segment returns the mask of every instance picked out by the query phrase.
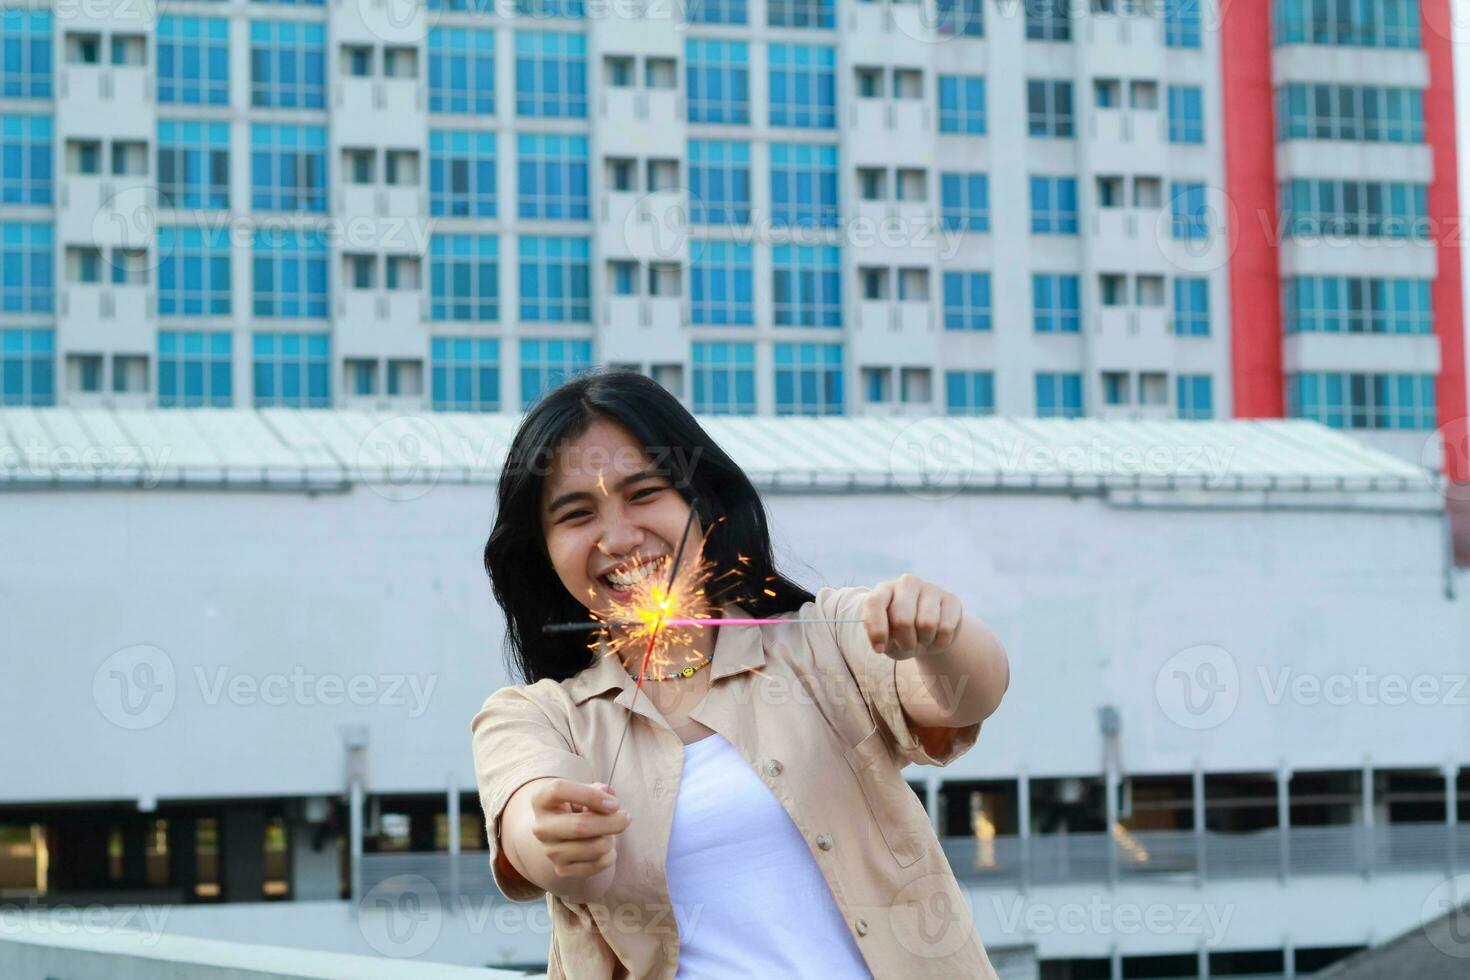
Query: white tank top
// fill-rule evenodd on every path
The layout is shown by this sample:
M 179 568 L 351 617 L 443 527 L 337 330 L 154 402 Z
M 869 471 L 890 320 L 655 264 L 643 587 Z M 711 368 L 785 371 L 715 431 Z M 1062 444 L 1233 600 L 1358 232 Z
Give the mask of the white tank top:
M 872 978 L 804 838 L 778 800 L 731 743 L 716 733 L 686 746 L 666 860 L 666 876 L 681 941 L 676 980 L 722 980 L 747 977 L 840 980 Z

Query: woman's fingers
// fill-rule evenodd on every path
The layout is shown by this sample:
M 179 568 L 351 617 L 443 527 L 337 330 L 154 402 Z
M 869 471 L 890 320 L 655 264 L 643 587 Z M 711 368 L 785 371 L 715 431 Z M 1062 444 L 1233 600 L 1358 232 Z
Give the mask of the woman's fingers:
M 921 581 L 914 576 L 905 574 L 895 581 L 895 587 L 893 597 L 889 605 L 889 627 L 891 638 L 898 652 L 908 652 L 913 650 L 917 643 L 915 624 Z
M 605 784 L 586 784 L 566 779 L 554 778 L 542 781 L 536 788 L 531 801 L 538 809 L 549 810 L 558 809 L 561 804 L 578 804 L 589 809 L 607 812 L 615 811 L 618 805 L 615 796 L 605 788 Z
M 631 817 L 627 810 L 609 814 L 588 811 L 580 813 L 554 813 L 546 815 L 535 823 L 533 831 L 537 839 L 548 845 L 567 842 L 587 840 L 622 833 L 630 825 Z
M 587 840 L 563 842 L 547 848 L 547 856 L 558 868 L 581 863 L 595 863 L 601 860 L 610 852 L 615 851 L 615 846 L 611 837 L 606 836 Z
M 931 585 L 927 585 L 918 592 L 914 625 L 917 645 L 927 649 L 934 645 L 941 624 L 942 610 L 942 595 L 938 589 Z
M 862 606 L 862 618 L 871 646 L 875 652 L 883 653 L 889 638 L 889 617 L 888 606 L 893 593 L 892 582 L 884 582 L 878 584 L 864 599 Z

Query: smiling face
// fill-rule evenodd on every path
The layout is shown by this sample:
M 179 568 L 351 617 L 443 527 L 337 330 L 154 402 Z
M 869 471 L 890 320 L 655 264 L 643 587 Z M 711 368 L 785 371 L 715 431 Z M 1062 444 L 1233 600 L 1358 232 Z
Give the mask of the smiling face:
M 564 443 L 556 453 L 542 487 L 541 516 L 547 551 L 556 573 L 568 591 L 590 610 L 601 612 L 632 597 L 632 586 L 650 574 L 667 575 L 689 516 L 690 506 L 674 487 L 669 474 L 659 471 L 637 440 L 620 425 L 601 419 L 593 421 L 582 436 Z M 697 518 L 691 522 L 684 560 L 688 562 L 703 533 Z

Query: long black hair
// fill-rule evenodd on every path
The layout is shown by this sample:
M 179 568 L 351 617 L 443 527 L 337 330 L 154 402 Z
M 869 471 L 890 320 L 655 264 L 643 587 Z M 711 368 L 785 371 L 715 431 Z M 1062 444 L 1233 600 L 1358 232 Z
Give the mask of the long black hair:
M 575 377 L 543 396 L 522 420 L 507 454 L 497 488 L 498 510 L 484 550 L 484 565 L 507 625 L 508 666 L 525 683 L 570 678 L 591 664 L 595 655 L 588 645 L 589 633 L 542 633 L 547 623 L 587 620 L 589 611 L 564 587 L 548 556 L 541 520 L 542 485 L 558 447 L 583 435 L 596 419 L 625 427 L 686 501 L 696 501 L 696 512 L 707 534 L 703 554 L 718 576 L 737 567 L 741 573 L 723 576 L 709 594 L 716 602 L 737 602 L 755 617 L 794 611 L 814 596 L 776 571 L 764 505 L 751 481 L 674 396 L 653 380 L 629 370 L 604 370 Z

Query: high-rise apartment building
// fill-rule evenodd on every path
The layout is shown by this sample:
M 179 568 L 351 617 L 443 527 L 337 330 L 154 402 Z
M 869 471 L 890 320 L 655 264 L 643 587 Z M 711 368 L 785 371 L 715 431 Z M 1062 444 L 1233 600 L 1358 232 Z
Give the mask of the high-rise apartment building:
M 1344 427 L 1415 459 L 1465 412 L 1448 1 L 1236 0 L 879 0 L 330 0 L 164 0 L 148 4 L 17 5 L 3 10 L 0 387 L 6 405 L 380 406 L 406 410 L 519 410 L 568 373 L 596 364 L 628 365 L 660 379 L 699 413 L 929 413 L 1160 418 L 1301 415 Z

